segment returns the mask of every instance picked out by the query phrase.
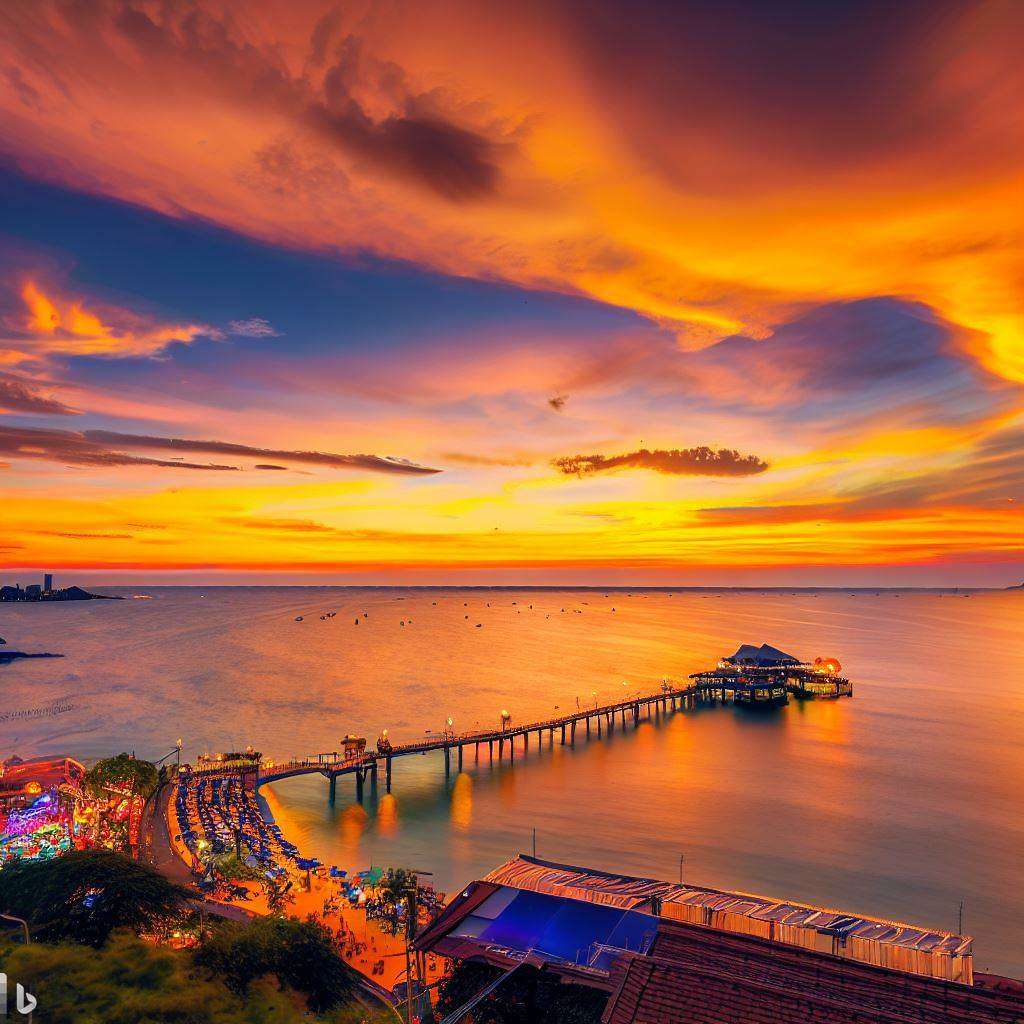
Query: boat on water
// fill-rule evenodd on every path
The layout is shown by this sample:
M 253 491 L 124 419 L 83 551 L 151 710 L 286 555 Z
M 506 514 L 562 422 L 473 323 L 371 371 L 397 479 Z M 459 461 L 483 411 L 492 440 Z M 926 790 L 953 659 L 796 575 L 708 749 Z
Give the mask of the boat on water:
M 299 622 L 303 621 L 304 616 L 299 615 L 301 616 L 296 616 L 294 621 Z

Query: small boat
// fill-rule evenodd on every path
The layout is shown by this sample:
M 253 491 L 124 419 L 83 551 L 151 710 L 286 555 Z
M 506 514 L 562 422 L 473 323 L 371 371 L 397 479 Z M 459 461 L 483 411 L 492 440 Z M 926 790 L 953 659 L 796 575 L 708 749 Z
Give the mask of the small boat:
M 301 616 L 296 616 L 294 621 L 299 622 L 303 621 L 303 616 L 299 615 Z

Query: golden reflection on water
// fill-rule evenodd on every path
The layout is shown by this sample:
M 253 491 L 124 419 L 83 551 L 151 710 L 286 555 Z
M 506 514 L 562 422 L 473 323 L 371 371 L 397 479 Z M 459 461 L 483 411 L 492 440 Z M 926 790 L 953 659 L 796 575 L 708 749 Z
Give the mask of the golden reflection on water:
M 377 809 L 376 822 L 376 828 L 380 835 L 386 838 L 391 838 L 397 835 L 399 827 L 398 800 L 393 793 L 387 793 L 380 798 Z
M 465 773 L 460 773 L 455 780 L 451 795 L 450 812 L 453 826 L 460 831 L 468 831 L 472 821 L 473 799 L 473 781 L 471 776 Z
M 515 761 L 466 747 L 464 773 L 446 784 L 441 754 L 402 759 L 394 780 L 398 803 L 370 786 L 362 811 L 349 775 L 330 806 L 326 779 L 306 775 L 262 791 L 284 832 L 306 854 L 354 868 L 373 863 L 429 868 L 442 889 L 454 890 L 530 845 L 535 826 L 542 857 L 656 877 L 675 877 L 683 853 L 689 880 L 945 926 L 965 898 L 982 965 L 1007 973 L 1024 972 L 1024 896 L 1018 882 L 1024 831 L 1019 799 L 1024 784 L 1024 590 L 956 598 L 952 593 L 774 593 L 412 592 L 287 588 L 219 588 L 215 591 L 165 590 L 150 601 L 4 611 L 17 622 L 19 644 L 45 650 L 59 627 L 62 649 L 75 660 L 16 663 L 3 671 L 4 700 L 12 706 L 34 707 L 66 695 L 77 677 L 98 680 L 91 699 L 59 719 L 24 720 L 17 725 L 19 753 L 45 753 L 56 745 L 87 758 L 132 746 L 158 755 L 184 733 L 187 755 L 253 744 L 275 758 L 335 749 L 346 732 L 375 736 L 386 727 L 399 742 L 441 729 L 451 714 L 458 730 L 496 724 L 503 706 L 517 723 L 547 719 L 557 703 L 560 712 L 621 698 L 623 681 L 654 692 L 666 675 L 680 682 L 744 642 L 770 642 L 800 656 L 837 655 L 856 688 L 853 700 L 799 704 L 763 715 L 732 708 L 701 708 L 635 729 L 578 727 L 574 749 L 531 734 L 528 757 L 517 740 Z
M 369 817 L 364 807 L 356 802 L 347 806 L 340 816 L 340 834 L 343 845 L 347 850 L 359 847 L 360 840 L 368 825 Z

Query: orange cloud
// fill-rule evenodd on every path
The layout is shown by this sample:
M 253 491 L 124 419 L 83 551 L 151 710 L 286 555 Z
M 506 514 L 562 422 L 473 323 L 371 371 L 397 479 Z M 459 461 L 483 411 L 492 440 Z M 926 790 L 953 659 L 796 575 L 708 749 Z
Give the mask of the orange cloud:
M 84 8 L 43 1 L 11 7 L 0 53 L 14 87 L 0 95 L 7 145 L 25 168 L 44 177 L 181 216 L 200 217 L 260 238 L 303 248 L 381 252 L 450 272 L 591 295 L 666 323 L 691 347 L 736 332 L 759 338 L 806 303 L 890 293 L 918 299 L 965 328 L 976 357 L 1001 376 L 1024 381 L 1024 308 L 1021 255 L 1024 128 L 1016 112 L 1024 74 L 1015 46 L 1024 13 L 1014 0 L 967 3 L 941 18 L 908 3 L 856 20 L 820 4 L 782 36 L 753 16 L 738 34 L 727 5 L 679 5 L 676 13 L 641 1 L 626 11 L 614 4 L 477 5 L 464 0 L 335 4 L 326 0 L 266 0 L 246 6 L 95 2 Z
M 21 329 L 22 337 L 0 341 L 0 355 L 6 355 L 5 361 L 15 362 L 45 354 L 105 356 L 115 357 L 159 355 L 172 343 L 190 343 L 200 336 L 219 337 L 221 332 L 206 325 L 161 323 L 149 317 L 118 307 L 86 308 L 82 300 L 68 298 L 45 292 L 34 280 L 24 281 L 21 292 L 26 312 L 21 323 L 13 326 Z

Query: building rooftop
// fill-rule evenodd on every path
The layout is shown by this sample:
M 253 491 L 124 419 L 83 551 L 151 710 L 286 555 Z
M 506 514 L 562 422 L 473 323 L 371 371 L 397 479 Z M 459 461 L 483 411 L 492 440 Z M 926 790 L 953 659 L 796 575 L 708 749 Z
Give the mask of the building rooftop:
M 753 936 L 729 934 L 701 927 L 662 920 L 650 955 L 624 954 L 613 972 L 614 989 L 603 1017 L 604 1024 L 797 1024 L 1014 1024 L 1024 1018 L 1024 996 L 1020 993 L 997 992 L 882 968 L 821 953 L 782 945 Z
M 682 908 L 696 909 L 713 924 L 715 916 L 726 914 L 800 930 L 808 930 L 845 939 L 856 938 L 922 952 L 962 956 L 970 954 L 973 940 L 967 936 L 785 900 L 617 874 L 544 861 L 521 855 L 487 874 L 485 881 L 605 904 L 631 910 L 646 907 L 650 913 L 653 899 L 661 902 L 663 915 L 670 917 L 683 913 Z

